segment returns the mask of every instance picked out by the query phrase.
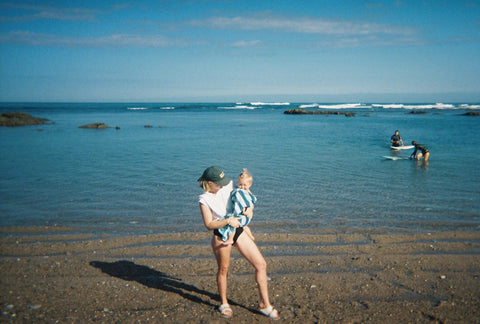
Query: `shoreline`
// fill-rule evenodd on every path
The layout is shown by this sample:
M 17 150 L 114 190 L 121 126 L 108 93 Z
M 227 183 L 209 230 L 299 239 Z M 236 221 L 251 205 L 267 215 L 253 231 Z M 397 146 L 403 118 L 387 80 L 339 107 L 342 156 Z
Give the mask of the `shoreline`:
M 293 222 L 275 221 L 277 222 L 265 222 L 257 221 L 250 227 L 256 232 L 262 234 L 269 234 L 276 233 L 280 234 L 311 235 L 364 233 L 366 235 L 371 234 L 400 235 L 435 234 L 457 232 L 461 233 L 474 232 L 480 230 L 480 224 L 476 222 L 457 222 L 439 221 L 408 223 L 401 227 L 395 225 L 374 227 L 360 226 L 353 226 L 346 224 L 323 225 L 321 224 L 303 224 L 300 226 Z M 163 234 L 167 235 L 181 233 L 185 233 L 184 226 L 164 226 L 145 224 L 130 224 L 105 224 L 92 226 L 84 225 L 56 224 L 32 225 L 0 225 L 0 237 L 11 235 L 11 234 L 28 236 L 37 233 L 42 233 L 42 235 L 63 233 L 68 234 L 91 234 L 97 236 L 106 234 L 110 235 L 125 236 L 150 235 Z M 196 234 L 204 234 L 208 232 L 201 223 L 193 227 L 189 228 L 189 232 Z
M 75 228 L 61 227 L 0 228 L 2 288 L 0 302 L 2 322 L 47 323 L 83 323 L 87 322 L 114 323 L 221 323 L 225 322 L 216 310 L 218 303 L 215 279 L 216 264 L 209 245 L 211 232 L 195 233 L 119 234 L 75 232 Z M 258 233 L 254 232 L 256 241 L 267 261 L 268 266 L 270 297 L 285 323 L 352 323 L 479 322 L 480 315 L 480 233 L 463 231 L 436 233 L 404 233 L 392 234 L 380 231 L 352 230 L 347 233 L 326 230 L 320 234 Z M 269 319 L 255 312 L 257 295 L 253 269 L 234 249 L 231 260 L 228 293 L 235 317 L 228 323 L 269 323 Z

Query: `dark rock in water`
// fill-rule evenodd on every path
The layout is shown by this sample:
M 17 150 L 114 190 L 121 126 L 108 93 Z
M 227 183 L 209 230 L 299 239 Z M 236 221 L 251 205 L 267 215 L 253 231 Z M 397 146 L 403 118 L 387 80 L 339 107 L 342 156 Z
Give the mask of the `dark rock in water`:
M 426 111 L 418 110 L 414 110 L 409 113 L 411 114 L 426 114 Z
M 474 111 L 476 112 L 470 111 L 468 112 L 467 112 L 464 114 L 462 115 L 469 116 L 480 116 L 480 112 Z
M 6 126 L 10 127 L 21 126 L 33 125 L 52 124 L 48 119 L 35 117 L 27 113 L 23 112 L 5 112 L 0 115 L 0 126 Z
M 110 126 L 108 126 L 103 123 L 91 123 L 93 124 L 89 124 L 81 126 L 79 128 L 96 129 L 103 129 L 110 128 Z
M 312 114 L 319 115 L 317 114 L 324 115 L 344 115 L 347 117 L 351 117 L 355 116 L 355 113 L 350 112 L 330 111 L 312 111 L 300 109 L 292 109 L 284 111 L 284 114 Z

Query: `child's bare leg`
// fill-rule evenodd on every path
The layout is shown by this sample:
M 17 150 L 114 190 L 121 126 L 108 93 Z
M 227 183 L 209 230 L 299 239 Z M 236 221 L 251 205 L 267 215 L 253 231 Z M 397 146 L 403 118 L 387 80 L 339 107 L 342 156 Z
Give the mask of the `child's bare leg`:
M 243 228 L 245 233 L 250 237 L 252 241 L 255 240 L 255 239 L 249 227 L 250 226 L 244 226 Z

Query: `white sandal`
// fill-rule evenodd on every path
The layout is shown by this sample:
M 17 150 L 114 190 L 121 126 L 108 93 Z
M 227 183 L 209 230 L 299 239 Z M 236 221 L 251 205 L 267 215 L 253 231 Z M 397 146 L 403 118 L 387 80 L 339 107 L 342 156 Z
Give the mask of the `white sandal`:
M 233 312 L 229 304 L 222 304 L 218 309 L 222 316 L 223 317 L 228 319 L 233 317 Z M 230 314 L 230 315 L 228 314 L 229 312 Z
M 270 306 L 268 307 L 263 309 L 259 309 L 260 313 L 261 313 L 266 316 L 274 320 L 276 320 L 280 319 L 280 317 L 277 310 L 272 306 Z

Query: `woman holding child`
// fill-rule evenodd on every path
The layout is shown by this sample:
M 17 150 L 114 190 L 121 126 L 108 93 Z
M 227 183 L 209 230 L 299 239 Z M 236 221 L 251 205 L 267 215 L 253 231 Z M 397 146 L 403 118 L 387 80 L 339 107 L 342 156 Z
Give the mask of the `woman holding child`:
M 219 167 L 213 166 L 206 169 L 198 180 L 200 186 L 206 191 L 199 196 L 199 204 L 205 227 L 209 230 L 214 230 L 214 235 L 212 241 L 212 246 L 213 252 L 217 261 L 218 270 L 217 275 L 217 285 L 221 301 L 220 312 L 224 317 L 229 318 L 233 317 L 233 312 L 228 303 L 227 294 L 227 277 L 232 246 L 235 246 L 239 252 L 246 260 L 250 262 L 255 269 L 255 277 L 259 291 L 259 311 L 263 314 L 273 319 L 279 319 L 278 311 L 270 304 L 268 293 L 266 262 L 258 248 L 254 242 L 252 236 L 245 234 L 238 217 L 225 217 L 231 207 L 231 202 L 230 195 L 233 190 L 233 183 L 224 173 Z M 219 229 L 228 225 L 235 228 L 232 244 L 223 241 Z M 250 219 L 253 215 L 253 208 L 246 208 L 242 213 Z

